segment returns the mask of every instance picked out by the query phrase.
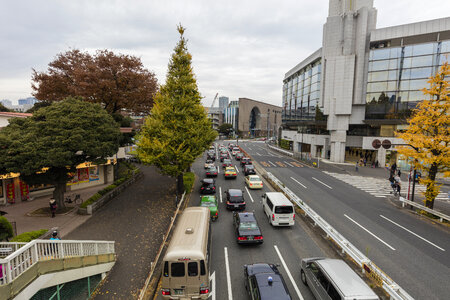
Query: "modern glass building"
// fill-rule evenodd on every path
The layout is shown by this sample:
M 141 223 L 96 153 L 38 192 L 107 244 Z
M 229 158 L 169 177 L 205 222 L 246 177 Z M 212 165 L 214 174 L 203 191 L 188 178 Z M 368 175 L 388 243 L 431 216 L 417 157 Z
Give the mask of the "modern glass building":
M 348 1 L 330 0 L 328 17 L 324 26 L 322 47 L 287 72 L 283 81 L 282 100 L 282 138 L 290 141 L 293 150 L 297 152 L 309 152 L 312 157 L 327 158 L 334 162 L 354 161 L 364 157 L 371 163 L 377 162 L 381 167 L 397 161 L 395 146 L 388 149 L 372 147 L 375 140 L 388 141 L 393 145 L 403 143 L 395 136 L 395 132 L 405 129 L 407 125 L 407 119 L 418 103 L 425 98 L 421 89 L 429 87 L 428 80 L 450 56 L 450 18 L 445 18 L 410 24 L 376 29 L 376 10 L 373 6 L 373 0 Z
M 239 113 L 239 101 L 230 101 L 230 102 L 227 108 L 225 108 L 224 113 L 224 123 L 232 124 L 233 125 L 233 129 L 234 129 L 236 133 L 238 129 L 238 124 L 239 116 L 238 111 Z

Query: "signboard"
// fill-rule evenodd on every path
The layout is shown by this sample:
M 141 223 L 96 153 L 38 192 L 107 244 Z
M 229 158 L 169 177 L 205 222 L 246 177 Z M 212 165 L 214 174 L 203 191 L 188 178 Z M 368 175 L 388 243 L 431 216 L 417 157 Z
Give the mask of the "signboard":
M 385 149 L 390 149 L 392 144 L 391 145 L 391 141 L 386 139 L 382 141 L 382 147 Z
M 21 181 L 19 183 L 20 186 L 20 190 L 22 198 L 27 196 L 29 193 L 29 188 L 27 184 L 25 182 Z
M 6 186 L 6 197 L 8 202 L 11 203 L 15 203 L 15 192 L 14 183 L 8 183 Z
M 382 143 L 381 142 L 379 139 L 374 139 L 372 142 L 372 146 L 373 148 L 378 149 L 380 148 Z

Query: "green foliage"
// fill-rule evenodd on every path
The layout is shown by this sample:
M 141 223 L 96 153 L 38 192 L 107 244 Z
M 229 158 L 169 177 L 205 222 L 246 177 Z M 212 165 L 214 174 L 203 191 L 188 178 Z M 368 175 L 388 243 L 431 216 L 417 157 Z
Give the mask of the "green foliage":
M 45 229 L 42 229 L 40 230 L 32 231 L 23 233 L 11 239 L 10 242 L 29 242 L 33 240 L 38 238 L 44 234 L 49 230 Z
M 73 98 L 67 98 L 66 100 L 52 103 L 50 106 L 41 108 L 34 113 L 32 117 L 26 118 L 12 118 L 9 125 L 0 131 L 0 173 L 7 173 L 11 172 L 20 173 L 22 178 L 29 184 L 39 184 L 48 183 L 57 186 L 54 195 L 59 207 L 64 207 L 63 197 L 64 187 L 70 177 L 69 172 L 74 172 L 77 165 L 84 162 L 92 162 L 96 164 L 104 163 L 108 157 L 117 152 L 120 133 L 117 123 L 100 105 L 86 102 Z M 46 168 L 45 172 L 41 171 Z
M 228 123 L 225 123 L 221 125 L 218 127 L 219 134 L 220 133 L 224 135 L 228 135 L 227 136 L 231 134 L 233 130 L 233 125 Z
M 125 182 L 126 178 L 124 177 L 123 177 L 119 179 L 115 181 L 114 181 L 113 185 L 118 186 L 124 182 Z
M 147 118 L 138 138 L 138 155 L 141 161 L 146 164 L 155 165 L 162 173 L 176 178 L 193 163 L 195 159 L 205 151 L 217 136 L 217 132 L 211 128 L 211 124 L 201 103 L 201 98 L 191 63 L 192 57 L 187 49 L 183 26 L 179 26 L 180 39 L 174 50 L 169 63 L 165 85 L 161 86 L 160 90 L 154 98 L 154 105 L 151 111 L 151 115 Z
M 0 241 L 6 240 L 7 242 L 12 236 L 13 238 L 13 229 L 11 224 L 5 217 L 1 216 L 0 217 Z
M 324 113 L 322 112 L 318 104 L 316 105 L 315 114 L 315 120 L 317 121 L 321 121 L 326 120 Z
M 290 145 L 289 141 L 285 140 L 286 139 L 281 139 L 280 142 L 280 147 L 287 150 L 290 150 Z
M 192 189 L 195 179 L 195 174 L 192 172 L 187 172 L 183 174 L 183 178 L 184 188 L 186 192 L 186 193 L 190 193 Z
M 97 192 L 97 193 L 92 196 L 81 204 L 80 206 L 81 208 L 85 208 L 89 205 L 93 203 L 102 197 L 102 195 L 101 194 Z
M 7 108 L 0 102 L 0 112 L 10 112 L 11 110 Z
M 29 113 L 33 113 L 35 112 L 41 108 L 46 107 L 51 105 L 51 102 L 45 101 L 38 101 L 40 102 L 36 102 L 30 109 L 25 112 Z

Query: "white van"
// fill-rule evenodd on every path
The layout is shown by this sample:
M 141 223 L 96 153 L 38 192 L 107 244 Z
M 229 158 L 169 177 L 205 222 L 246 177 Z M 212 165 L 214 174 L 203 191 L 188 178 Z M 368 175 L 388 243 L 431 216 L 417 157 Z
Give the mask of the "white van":
M 269 223 L 275 226 L 293 226 L 295 223 L 295 213 L 294 206 L 291 201 L 287 199 L 285 195 L 280 192 L 267 192 L 262 196 L 263 202 L 263 209 L 269 220 Z

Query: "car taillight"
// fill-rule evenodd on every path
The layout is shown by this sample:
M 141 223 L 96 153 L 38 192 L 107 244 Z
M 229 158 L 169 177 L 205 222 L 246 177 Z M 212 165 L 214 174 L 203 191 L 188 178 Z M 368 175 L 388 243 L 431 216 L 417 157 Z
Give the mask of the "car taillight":
M 230 202 L 229 201 L 226 202 L 229 206 Z
M 275 215 L 273 213 L 272 215 L 272 221 L 276 220 L 275 219 Z
M 293 220 L 295 220 L 295 212 L 293 215 Z
M 252 182 L 251 184 L 250 182 L 250 186 L 253 186 Z
M 200 294 L 208 294 L 209 292 L 209 288 L 207 287 L 205 288 L 200 288 Z
M 162 289 L 162 295 L 169 296 L 167 295 L 171 295 L 170 290 L 171 289 Z
M 255 236 L 254 239 L 257 240 L 262 240 L 263 238 L 263 236 Z
M 211 188 L 214 190 L 215 190 L 215 187 Z
M 241 241 L 247 240 L 247 237 L 238 237 L 238 240 Z
M 205 187 L 201 187 L 201 190 L 205 189 L 203 188 Z
M 218 216 L 218 212 L 216 212 L 215 215 Z

